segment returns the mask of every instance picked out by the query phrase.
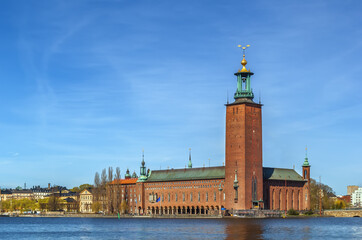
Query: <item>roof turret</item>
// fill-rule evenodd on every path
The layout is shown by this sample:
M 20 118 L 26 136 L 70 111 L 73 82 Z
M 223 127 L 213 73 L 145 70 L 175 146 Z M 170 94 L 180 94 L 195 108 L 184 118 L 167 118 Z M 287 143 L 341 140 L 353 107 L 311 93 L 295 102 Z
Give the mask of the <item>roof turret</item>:
M 130 172 L 128 168 L 127 169 L 125 176 L 125 179 L 127 179 L 131 178 Z

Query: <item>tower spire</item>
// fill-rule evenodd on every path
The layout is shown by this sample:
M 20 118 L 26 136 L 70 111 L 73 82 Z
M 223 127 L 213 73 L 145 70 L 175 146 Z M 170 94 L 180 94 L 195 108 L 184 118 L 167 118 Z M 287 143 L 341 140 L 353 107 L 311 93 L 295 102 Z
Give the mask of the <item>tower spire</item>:
M 246 48 L 250 47 L 250 45 L 246 45 L 246 47 L 242 47 L 241 45 L 238 45 L 238 47 L 242 48 L 243 56 L 243 58 L 241 62 L 242 66 L 243 66 L 241 70 L 238 71 L 241 72 L 250 72 L 250 68 L 248 71 L 245 66 L 246 66 L 247 62 L 245 58 L 245 56 Z
M 189 157 L 188 168 L 192 168 L 191 155 L 191 148 L 189 148 Z
M 142 149 L 142 163 L 141 161 L 142 166 L 143 168 L 145 164 L 144 157 L 144 149 Z
M 234 95 L 234 99 L 236 100 L 240 98 L 244 98 L 252 100 L 254 97 L 254 95 L 251 88 L 250 81 L 250 77 L 255 73 L 252 73 L 249 68 L 249 70 L 246 69 L 246 66 L 247 62 L 245 58 L 245 54 L 246 48 L 250 47 L 250 45 L 246 45 L 246 47 L 242 47 L 241 45 L 238 45 L 238 47 L 242 48 L 243 58 L 241 62 L 241 63 L 243 67 L 237 71 L 238 72 L 233 75 L 237 75 L 237 89 L 235 94 Z
M 140 177 L 138 178 L 138 182 L 143 182 L 147 180 L 148 179 L 146 171 L 145 163 L 144 158 L 144 149 L 142 149 L 142 160 L 140 170 Z

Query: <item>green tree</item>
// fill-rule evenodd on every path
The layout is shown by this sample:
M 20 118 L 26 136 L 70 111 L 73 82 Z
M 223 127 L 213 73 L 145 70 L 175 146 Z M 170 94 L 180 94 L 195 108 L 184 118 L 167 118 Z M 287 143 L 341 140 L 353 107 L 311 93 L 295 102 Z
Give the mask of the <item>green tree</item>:
M 39 199 L 38 202 L 39 210 L 42 211 L 46 210 L 47 209 L 48 201 L 50 199 L 46 198 L 44 199 Z
M 346 203 L 344 200 L 340 199 L 336 199 L 333 205 L 333 209 L 345 209 L 347 204 Z
M 61 203 L 59 199 L 59 197 L 58 197 L 53 194 L 49 197 L 48 201 L 47 208 L 49 211 L 56 211 L 61 209 Z
M 73 188 L 69 190 L 72 192 L 78 192 L 76 193 L 80 192 L 80 191 L 79 187 L 73 187 Z
M 335 197 L 335 194 L 332 188 L 322 183 L 317 183 L 315 179 L 311 179 L 311 184 L 310 188 L 311 196 L 311 208 L 315 210 L 320 208 L 319 206 L 320 200 L 321 197 L 322 201 L 322 209 L 329 209 L 333 208 L 333 206 L 334 202 L 333 197 Z
M 83 184 L 78 187 L 74 187 L 71 189 L 70 190 L 70 191 L 75 192 L 80 192 L 84 190 L 85 189 L 93 188 L 93 185 L 89 184 Z
M 94 202 L 93 202 L 92 206 L 92 210 L 97 213 L 100 211 L 101 207 L 101 203 L 98 201 Z
M 10 200 L 6 200 L 8 201 L 2 201 L 2 207 L 3 211 L 7 212 L 12 211 L 11 207 L 11 203 Z
M 80 191 L 83 191 L 85 189 L 93 188 L 93 185 L 89 184 L 83 184 L 79 186 Z

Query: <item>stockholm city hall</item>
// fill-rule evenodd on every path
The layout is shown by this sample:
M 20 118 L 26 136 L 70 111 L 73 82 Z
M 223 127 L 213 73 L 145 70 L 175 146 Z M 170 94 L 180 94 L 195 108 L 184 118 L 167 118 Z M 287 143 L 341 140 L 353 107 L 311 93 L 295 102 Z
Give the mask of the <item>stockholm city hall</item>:
M 302 177 L 293 169 L 263 167 L 262 155 L 262 105 L 253 101 L 254 95 L 251 88 L 251 78 L 255 74 L 246 68 L 247 62 L 245 58 L 245 51 L 246 47 L 242 47 L 243 51 L 242 68 L 235 73 L 237 80 L 237 87 L 234 97 L 234 102 L 226 104 L 225 166 L 193 168 L 190 154 L 187 168 L 179 169 L 155 170 L 146 170 L 144 156 L 142 160 L 139 177 L 130 175 L 128 170 L 125 179 L 115 180 L 108 186 L 115 191 L 122 191 L 122 200 L 127 201 L 128 213 L 147 215 L 160 214 L 164 215 L 193 214 L 219 215 L 227 212 L 234 214 L 241 210 L 259 209 L 278 210 L 310 210 L 310 167 L 307 156 L 302 166 Z

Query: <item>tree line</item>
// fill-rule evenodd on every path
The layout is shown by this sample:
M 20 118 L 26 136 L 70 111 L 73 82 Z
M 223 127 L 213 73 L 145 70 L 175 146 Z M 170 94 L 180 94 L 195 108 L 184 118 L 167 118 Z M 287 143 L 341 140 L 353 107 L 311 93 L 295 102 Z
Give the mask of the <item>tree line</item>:
M 2 211 L 6 212 L 19 211 L 22 213 L 32 211 L 30 212 L 39 211 L 46 211 L 44 210 L 51 211 L 65 210 L 70 211 L 77 211 L 77 206 L 69 206 L 65 200 L 61 200 L 58 196 L 52 195 L 48 198 L 42 199 L 37 200 L 25 198 L 23 199 L 14 199 L 3 201 L 1 203 Z
M 125 213 L 127 209 L 127 204 L 121 196 L 121 188 L 120 184 L 109 185 L 112 181 L 121 179 L 121 170 L 117 166 L 114 173 L 113 167 L 108 167 L 108 169 L 104 168 L 101 172 L 101 176 L 98 172 L 95 173 L 94 180 L 94 186 L 92 190 L 93 196 L 93 203 L 92 210 L 96 212 L 100 212 L 101 211 L 106 212 L 111 214 L 114 213 Z

